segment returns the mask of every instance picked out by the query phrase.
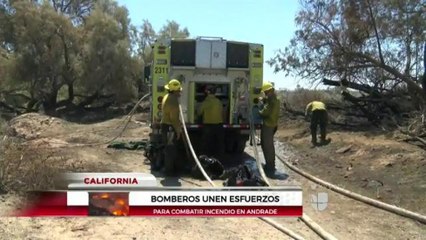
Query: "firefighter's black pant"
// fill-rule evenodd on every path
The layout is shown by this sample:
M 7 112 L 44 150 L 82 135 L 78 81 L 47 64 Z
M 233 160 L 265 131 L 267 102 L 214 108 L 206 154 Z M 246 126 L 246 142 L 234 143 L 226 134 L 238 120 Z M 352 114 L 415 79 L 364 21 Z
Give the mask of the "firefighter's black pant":
M 165 174 L 169 176 L 172 176 L 176 174 L 176 169 L 178 165 L 177 161 L 179 156 L 178 153 L 178 142 L 176 133 L 172 125 L 164 124 L 161 125 L 162 142 L 164 147 L 163 156 L 163 161 Z
M 222 124 L 204 124 L 202 130 L 202 145 L 201 154 L 203 154 L 209 156 L 213 156 L 217 158 L 218 158 L 222 157 L 225 151 L 225 136 L 223 126 Z
M 325 142 L 326 140 L 326 131 L 328 119 L 327 112 L 326 110 L 314 110 L 312 113 L 310 129 L 311 129 L 312 141 L 312 143 L 316 144 L 317 142 L 317 130 L 318 124 L 320 128 L 321 142 Z

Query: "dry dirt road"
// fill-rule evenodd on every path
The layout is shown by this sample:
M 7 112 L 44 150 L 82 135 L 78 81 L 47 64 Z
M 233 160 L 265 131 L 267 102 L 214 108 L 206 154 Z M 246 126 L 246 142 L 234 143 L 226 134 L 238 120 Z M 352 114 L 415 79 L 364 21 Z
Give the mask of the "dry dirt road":
M 0 221 L 1 239 L 169 239 L 284 239 L 291 239 L 266 223 L 255 218 L 22 218 L 2 217 Z M 74 144 L 101 142 L 108 140 L 119 133 L 120 129 L 115 128 L 123 121 L 117 119 L 95 124 L 76 124 L 35 114 L 31 114 L 12 121 L 13 135 L 26 139 L 26 144 L 39 149 L 47 149 L 55 156 L 50 164 L 66 169 L 81 171 L 149 172 L 149 165 L 144 164 L 144 157 L 140 151 L 132 151 L 108 149 L 104 145 L 83 147 L 75 147 Z M 301 184 L 304 190 L 305 212 L 326 230 L 340 239 L 425 239 L 426 233 L 425 226 L 412 221 L 349 199 L 323 189 L 286 170 L 282 164 L 278 164 L 282 172 L 286 172 L 290 176 L 285 180 L 273 180 L 274 185 Z M 144 116 L 138 115 L 119 140 L 137 140 L 148 137 L 149 127 L 143 122 Z M 289 218 L 276 219 L 277 221 L 308 239 L 320 239 L 299 220 Z M 324 191 L 329 193 L 329 207 L 325 210 L 318 213 L 309 203 L 311 194 Z M 166 179 L 158 177 L 158 185 L 170 185 L 193 186 L 191 182 L 208 187 L 208 182 L 189 179 Z M 0 195 L 0 212 L 12 211 L 19 198 L 13 194 Z M 282 155 L 294 162 L 304 159 L 297 150 L 287 145 L 277 143 Z M 248 155 L 251 150 L 247 148 Z

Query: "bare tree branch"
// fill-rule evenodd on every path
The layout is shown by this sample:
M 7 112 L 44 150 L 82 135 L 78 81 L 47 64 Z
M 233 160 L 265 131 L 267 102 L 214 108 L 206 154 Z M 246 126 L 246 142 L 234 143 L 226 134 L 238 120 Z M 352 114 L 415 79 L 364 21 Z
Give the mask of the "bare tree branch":
M 380 60 L 383 65 L 385 65 L 385 62 L 383 56 L 382 51 L 379 34 L 377 29 L 377 25 L 373 13 L 371 4 L 369 0 L 367 0 L 368 7 L 371 20 L 374 30 L 377 44 L 379 55 Z

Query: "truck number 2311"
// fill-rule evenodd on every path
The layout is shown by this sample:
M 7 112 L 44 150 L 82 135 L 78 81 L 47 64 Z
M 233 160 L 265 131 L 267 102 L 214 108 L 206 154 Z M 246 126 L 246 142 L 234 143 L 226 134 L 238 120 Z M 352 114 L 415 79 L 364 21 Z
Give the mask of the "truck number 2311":
M 154 72 L 154 73 L 159 74 L 164 73 L 168 73 L 168 68 L 166 67 L 155 67 Z

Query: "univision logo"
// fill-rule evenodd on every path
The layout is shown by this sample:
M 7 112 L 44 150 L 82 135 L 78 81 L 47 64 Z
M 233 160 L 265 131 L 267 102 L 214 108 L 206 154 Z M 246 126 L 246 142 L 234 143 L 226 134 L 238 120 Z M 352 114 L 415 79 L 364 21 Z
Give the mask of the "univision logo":
M 320 211 L 322 211 L 326 209 L 328 205 L 328 194 L 324 192 L 320 192 L 315 195 L 313 193 L 311 196 L 311 204 L 315 210 Z

